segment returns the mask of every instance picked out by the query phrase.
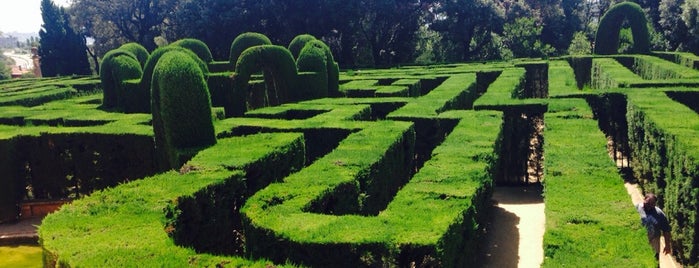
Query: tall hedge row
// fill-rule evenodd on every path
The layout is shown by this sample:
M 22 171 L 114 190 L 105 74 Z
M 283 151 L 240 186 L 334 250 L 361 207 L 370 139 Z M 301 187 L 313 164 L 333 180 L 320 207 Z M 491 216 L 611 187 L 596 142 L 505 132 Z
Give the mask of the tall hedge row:
M 185 39 L 181 39 L 169 45 L 182 47 L 190 50 L 196 54 L 200 59 L 206 63 L 209 63 L 213 61 L 213 57 L 211 52 L 208 46 L 203 42 L 197 39 L 187 38 Z
M 696 114 L 690 108 L 669 98 L 662 92 L 635 92 L 628 94 L 628 107 L 627 118 L 629 126 L 629 142 L 631 149 L 631 164 L 645 191 L 654 192 L 659 196 L 661 204 L 669 218 L 675 250 L 679 252 L 679 258 L 685 263 L 692 265 L 699 263 L 699 198 L 699 144 L 696 140 L 695 132 L 699 127 L 699 121 L 695 116 L 687 117 L 688 114 Z
M 104 56 L 100 67 L 100 79 L 102 83 L 104 96 L 103 101 L 103 107 L 109 109 L 114 108 L 118 108 L 120 104 L 119 99 L 120 91 L 123 90 L 122 85 L 126 80 L 137 79 L 141 77 L 143 73 L 141 67 L 141 65 L 134 54 L 125 50 L 117 49 L 109 52 Z
M 328 85 L 329 75 L 327 66 L 328 66 L 325 50 L 325 44 L 319 41 L 312 41 L 307 43 L 300 52 L 296 62 L 299 74 L 299 79 L 303 79 L 302 83 L 299 83 L 299 93 L 295 94 L 298 100 L 302 100 L 328 97 Z M 303 72 L 311 72 L 302 75 Z
M 121 45 L 118 49 L 122 49 L 131 53 L 134 55 L 142 67 L 144 66 L 147 60 L 150 55 L 147 49 L 138 43 L 132 42 Z
M 291 42 L 289 43 L 288 48 L 294 58 L 297 59 L 299 56 L 302 49 L 304 48 L 307 43 L 316 39 L 315 37 L 309 34 L 302 34 L 293 38 Z
M 199 149 L 210 146 L 216 143 L 212 118 L 210 97 L 202 69 L 197 62 L 185 53 L 177 51 L 164 53 L 154 68 L 152 87 L 152 107 L 154 131 L 157 151 L 166 156 L 167 163 L 170 168 L 178 168 Z
M 638 54 L 650 54 L 650 36 L 648 28 L 648 22 L 644 12 L 640 5 L 629 1 L 625 1 L 612 6 L 603 16 L 600 21 L 595 41 L 594 53 L 602 55 L 618 54 L 619 42 L 619 33 L 624 21 L 628 20 L 630 24 L 634 41 L 631 53 Z

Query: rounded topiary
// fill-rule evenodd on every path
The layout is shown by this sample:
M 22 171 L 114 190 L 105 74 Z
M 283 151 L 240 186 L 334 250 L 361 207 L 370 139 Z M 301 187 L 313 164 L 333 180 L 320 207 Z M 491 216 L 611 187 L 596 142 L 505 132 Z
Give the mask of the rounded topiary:
M 297 60 L 297 65 L 300 79 L 297 90 L 292 95 L 292 100 L 301 100 L 328 97 L 328 67 L 326 58 L 327 58 L 322 42 L 315 40 L 306 44 L 301 51 Z
M 315 37 L 309 34 L 303 34 L 296 36 L 289 44 L 288 48 L 295 60 L 296 59 L 297 59 L 301 51 L 307 43 L 316 39 Z
M 188 38 L 186 39 L 182 39 L 175 42 L 170 45 L 175 46 L 179 46 L 190 50 L 196 54 L 202 60 L 206 63 L 209 63 L 213 61 L 213 57 L 211 52 L 208 46 L 203 42 L 197 39 Z
M 194 53 L 190 50 L 180 46 L 166 46 L 155 49 L 148 59 L 144 67 L 143 76 L 140 83 L 142 88 L 146 90 L 151 91 L 152 78 L 154 69 L 156 65 L 162 56 L 166 53 L 172 51 L 179 51 L 185 54 L 197 62 L 197 64 L 202 70 L 205 74 L 208 73 L 208 68 L 207 64 Z
M 648 22 L 644 12 L 640 5 L 632 2 L 622 2 L 611 7 L 600 20 L 595 42 L 595 54 L 606 55 L 617 54 L 619 46 L 619 36 L 623 21 L 627 18 L 630 23 L 634 43 L 630 53 L 645 54 L 650 53 L 650 36 L 648 28 Z
M 178 168 L 199 149 L 213 145 L 216 141 L 212 118 L 210 97 L 204 75 L 199 63 L 186 53 L 179 51 L 168 51 L 161 56 L 153 71 L 152 92 L 152 102 L 151 100 L 156 149 L 161 156 L 167 161 L 169 168 Z
M 260 33 L 248 32 L 238 35 L 234 40 L 231 45 L 229 59 L 231 64 L 235 65 L 237 62 L 242 52 L 247 49 L 254 46 L 265 45 L 272 45 L 272 43 L 268 37 Z
M 119 104 L 118 95 L 119 88 L 122 82 L 126 80 L 140 78 L 142 74 L 141 66 L 134 54 L 128 51 L 121 49 L 114 49 L 105 54 L 100 65 L 100 78 L 103 89 L 103 100 L 102 107 L 107 108 L 116 108 Z
M 289 101 L 289 92 L 295 85 L 297 73 L 296 64 L 290 52 L 285 47 L 273 45 L 263 45 L 251 47 L 242 52 L 236 64 L 236 71 L 233 77 L 233 91 L 228 93 L 227 102 L 225 106 L 227 116 L 241 115 L 245 110 L 239 106 L 245 107 L 245 99 L 240 99 L 240 96 L 247 96 L 241 93 L 248 91 L 248 85 L 251 75 L 263 71 L 269 105 L 277 105 Z
M 150 55 L 146 48 L 139 44 L 134 42 L 130 42 L 122 45 L 118 48 L 129 52 L 130 52 L 134 55 L 142 67 L 146 64 L 145 63 Z

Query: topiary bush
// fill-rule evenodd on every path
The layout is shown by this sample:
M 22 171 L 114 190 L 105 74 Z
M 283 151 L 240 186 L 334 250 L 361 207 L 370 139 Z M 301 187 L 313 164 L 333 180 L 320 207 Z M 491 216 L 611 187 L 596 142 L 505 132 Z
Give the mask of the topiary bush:
M 308 42 L 315 40 L 317 40 L 315 37 L 309 34 L 302 34 L 297 36 L 289 43 L 288 48 L 294 58 L 294 59 L 298 59 L 299 55 L 301 51 Z
M 210 97 L 202 69 L 197 61 L 187 54 L 181 51 L 170 51 L 163 54 L 154 68 L 152 86 L 152 100 L 151 105 L 152 109 L 156 151 L 164 165 L 170 168 L 178 168 L 200 149 L 213 145 L 216 141 L 212 118 Z
M 601 18 L 595 42 L 595 54 L 608 55 L 613 54 L 617 54 L 619 46 L 619 36 L 622 24 L 627 18 L 631 26 L 634 43 L 630 53 L 635 54 L 650 54 L 650 36 L 648 28 L 648 22 L 644 12 L 640 5 L 632 2 L 622 2 L 611 7 Z
M 299 71 L 299 79 L 298 88 L 291 93 L 291 98 L 294 100 L 302 100 L 327 97 L 328 95 L 328 74 L 326 58 L 326 54 L 324 48 L 324 44 L 317 40 L 307 43 L 300 52 L 296 63 Z
M 230 54 L 229 58 L 231 64 L 236 64 L 242 52 L 249 48 L 254 46 L 265 45 L 272 45 L 272 43 L 268 37 L 260 33 L 249 32 L 238 35 L 232 43 L 230 50 Z
M 213 57 L 211 52 L 208 46 L 203 42 L 197 39 L 188 38 L 186 39 L 182 39 L 175 42 L 170 45 L 173 46 L 177 46 L 185 48 L 190 50 L 196 54 L 200 59 L 207 63 L 213 62 Z
M 100 66 L 100 78 L 103 88 L 103 102 L 102 107 L 108 109 L 119 108 L 119 92 L 121 84 L 126 80 L 140 78 L 143 73 L 141 69 L 141 66 L 134 54 L 128 51 L 121 49 L 117 49 L 109 52 L 105 55 Z
M 132 53 L 136 58 L 142 67 L 144 66 L 146 62 L 150 55 L 146 48 L 139 44 L 134 42 L 130 42 L 122 45 L 118 48 Z
M 250 79 L 252 74 L 264 71 L 264 78 L 266 86 L 266 95 L 267 105 L 277 105 L 288 102 L 290 89 L 294 87 L 296 83 L 297 70 L 295 62 L 291 54 L 287 48 L 281 46 L 271 45 L 262 45 L 249 48 L 242 52 L 236 64 L 236 72 L 233 76 L 233 91 L 227 94 L 225 108 L 227 117 L 238 115 L 235 111 L 241 111 L 240 106 L 245 106 L 245 99 L 233 97 L 236 95 L 241 96 L 240 92 L 247 92 Z

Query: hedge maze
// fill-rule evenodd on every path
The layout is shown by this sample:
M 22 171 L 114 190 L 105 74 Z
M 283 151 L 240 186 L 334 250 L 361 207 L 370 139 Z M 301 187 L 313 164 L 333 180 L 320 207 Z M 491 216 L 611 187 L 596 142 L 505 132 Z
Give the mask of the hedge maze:
M 163 266 L 458 267 L 478 266 L 484 223 L 494 185 L 544 184 L 546 213 L 545 256 L 543 266 L 650 267 L 656 264 L 618 168 L 609 155 L 624 159 L 621 171 L 630 170 L 645 190 L 657 193 L 672 225 L 678 258 L 687 265 L 698 264 L 699 144 L 694 136 L 699 128 L 696 56 L 678 53 L 574 57 L 546 60 L 402 67 L 392 69 L 339 71 L 326 44 L 308 35 L 299 36 L 286 47 L 273 44 L 261 34 L 248 33 L 235 40 L 227 61 L 214 61 L 206 45 L 196 40 L 182 40 L 149 53 L 136 44 L 128 44 L 104 56 L 101 77 L 71 77 L 0 82 L 0 179 L 5 186 L 0 191 L 0 221 L 11 221 L 19 217 L 17 203 L 43 199 L 75 199 L 72 203 L 45 218 L 39 230 L 46 266 Z

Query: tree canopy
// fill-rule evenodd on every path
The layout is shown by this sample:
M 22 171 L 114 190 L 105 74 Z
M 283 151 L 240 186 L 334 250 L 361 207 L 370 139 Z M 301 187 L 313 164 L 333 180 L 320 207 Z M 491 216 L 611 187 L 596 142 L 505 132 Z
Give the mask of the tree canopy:
M 79 75 L 87 75 L 92 73 L 90 67 L 87 57 L 87 49 L 86 42 L 83 36 L 75 32 L 69 23 L 69 19 L 67 14 L 63 8 L 59 8 L 52 0 L 42 0 L 41 5 L 42 16 L 44 22 L 39 33 L 40 39 L 40 44 L 38 52 L 42 62 L 41 67 L 42 75 L 47 77 L 78 74 Z

